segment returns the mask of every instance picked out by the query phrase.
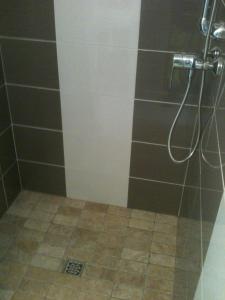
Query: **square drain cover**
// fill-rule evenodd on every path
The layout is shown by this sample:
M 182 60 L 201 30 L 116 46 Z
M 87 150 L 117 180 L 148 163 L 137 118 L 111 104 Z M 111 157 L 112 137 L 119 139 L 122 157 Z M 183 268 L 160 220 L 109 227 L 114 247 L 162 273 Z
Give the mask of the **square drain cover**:
M 80 262 L 81 261 L 72 260 L 68 260 L 66 264 L 64 273 L 70 274 L 76 276 L 81 276 L 82 273 L 84 268 L 84 263 Z

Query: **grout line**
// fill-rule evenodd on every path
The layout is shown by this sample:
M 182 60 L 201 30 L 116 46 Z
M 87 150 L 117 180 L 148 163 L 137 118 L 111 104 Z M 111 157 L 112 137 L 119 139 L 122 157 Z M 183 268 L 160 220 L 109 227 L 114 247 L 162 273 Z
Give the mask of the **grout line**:
M 147 99 L 135 98 L 135 101 L 145 102 L 164 104 L 179 106 L 180 104 L 180 102 L 175 102 L 165 101 L 157 100 Z M 194 104 L 188 103 L 184 105 L 187 107 L 192 107 L 197 108 L 198 106 Z M 213 109 L 213 106 L 207 105 L 209 106 L 205 105 L 200 106 L 203 108 Z
M 133 143 L 143 144 L 156 146 L 163 147 L 167 147 L 167 145 L 165 144 L 155 143 L 143 141 L 136 140 L 132 140 L 132 144 Z M 175 146 L 171 146 L 174 148 L 186 150 L 190 150 L 191 149 L 187 147 L 177 146 L 173 145 Z
M 31 160 L 21 159 L 19 157 L 18 161 L 21 162 L 36 164 L 41 165 L 50 166 L 54 167 L 65 168 L 65 166 L 63 165 L 54 164 L 50 163 L 35 161 Z
M 7 175 L 8 173 L 14 166 L 17 162 L 16 159 L 6 170 L 2 175 L 3 177 Z
M 35 89 L 42 90 L 51 91 L 58 92 L 61 90 L 58 88 L 51 88 L 39 86 L 28 85 L 24 84 L 10 83 L 6 82 L 6 86 L 18 87 L 25 88 Z
M 12 124 L 9 125 L 9 126 L 4 129 L 0 132 L 0 136 L 4 135 L 4 133 L 8 131 L 12 126 Z
M 154 182 L 158 183 L 162 183 L 171 185 L 182 186 L 180 187 L 184 186 L 182 184 L 170 182 L 157 180 L 144 178 L 141 177 L 129 176 L 130 179 L 132 179 L 144 181 Z
M 172 54 L 179 53 L 182 51 L 176 51 L 162 50 L 148 49 L 138 48 L 138 51 L 143 52 L 159 53 Z M 194 53 L 193 51 L 192 53 Z
M 49 128 L 41 127 L 26 125 L 21 124 L 13 123 L 13 126 L 18 127 L 33 129 L 37 130 L 48 131 L 59 133 L 62 133 L 62 130 L 54 129 Z
M 3 76 L 5 83 L 6 81 L 6 76 L 5 65 L 2 51 L 2 47 L 0 47 L 0 59 L 2 60 L 2 64 Z M 13 124 L 11 108 L 10 103 L 9 95 L 7 85 L 6 86 L 6 93 L 8 105 L 10 118 L 11 125 Z M 18 154 L 16 144 L 14 132 L 13 127 L 12 125 L 12 134 L 14 147 L 16 156 L 16 160 L 18 161 Z M 20 188 L 22 191 L 22 182 L 20 170 L 19 165 L 18 166 L 18 172 L 19 176 Z
M 56 43 L 56 40 L 39 39 L 31 38 L 22 37 L 10 36 L 4 35 L 0 35 L 0 39 L 11 40 L 23 41 L 32 42 L 36 42 L 51 43 Z
M 146 181 L 160 183 L 165 184 L 174 185 L 182 187 L 185 185 L 177 183 L 176 183 L 164 181 L 151 179 L 139 177 L 131 176 L 128 177 L 131 179 L 133 179 L 142 181 Z M 210 188 L 200 188 L 199 186 L 187 185 L 186 186 L 186 187 L 198 190 L 200 189 L 205 191 L 220 192 L 222 191 L 220 190 L 218 190 Z

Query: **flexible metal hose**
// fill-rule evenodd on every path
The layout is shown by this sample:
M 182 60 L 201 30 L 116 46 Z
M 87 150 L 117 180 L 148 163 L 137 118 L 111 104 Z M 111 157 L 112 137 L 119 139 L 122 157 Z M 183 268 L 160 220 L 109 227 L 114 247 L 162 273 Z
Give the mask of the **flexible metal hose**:
M 178 119 L 179 118 L 187 99 L 190 89 L 194 70 L 190 69 L 188 78 L 188 82 L 183 99 L 182 100 L 180 107 L 176 115 L 169 132 L 167 146 L 169 155 L 172 161 L 177 164 L 183 163 L 185 162 L 192 157 L 196 150 L 198 146 L 200 140 L 201 132 L 201 107 L 203 92 L 205 80 L 205 71 L 203 68 L 202 72 L 200 89 L 199 96 L 198 106 L 197 119 L 197 135 L 196 140 L 193 147 L 188 155 L 182 159 L 178 160 L 172 153 L 172 149 L 171 142 L 174 129 Z M 211 30 L 217 2 L 217 0 L 214 0 L 211 14 L 210 16 L 208 32 L 207 33 L 204 47 L 203 58 L 204 62 L 206 60 L 208 51 Z

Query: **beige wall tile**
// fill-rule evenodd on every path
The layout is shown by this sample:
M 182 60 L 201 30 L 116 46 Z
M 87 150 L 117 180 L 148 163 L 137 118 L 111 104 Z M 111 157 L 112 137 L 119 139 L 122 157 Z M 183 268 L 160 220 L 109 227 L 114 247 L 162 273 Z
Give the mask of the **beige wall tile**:
M 175 257 L 166 255 L 156 254 L 152 253 L 150 256 L 150 263 L 153 264 L 160 265 L 168 267 L 175 267 Z
M 147 289 L 144 291 L 144 295 L 143 300 L 172 300 L 173 298 L 171 294 L 163 293 L 161 291 L 149 289 Z
M 151 253 L 155 253 L 167 255 L 176 256 L 176 246 L 174 245 L 170 245 L 158 242 L 152 242 L 151 247 Z

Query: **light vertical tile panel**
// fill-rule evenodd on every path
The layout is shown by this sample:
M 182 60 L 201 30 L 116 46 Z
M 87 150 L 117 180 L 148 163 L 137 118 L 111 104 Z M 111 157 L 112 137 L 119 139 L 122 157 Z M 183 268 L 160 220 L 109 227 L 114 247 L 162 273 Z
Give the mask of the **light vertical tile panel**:
M 60 82 L 64 144 L 67 196 L 126 206 L 127 202 L 128 183 L 131 147 L 133 104 L 134 97 L 139 29 L 141 0 L 135 0 L 66 0 L 55 0 L 55 14 L 58 60 Z

